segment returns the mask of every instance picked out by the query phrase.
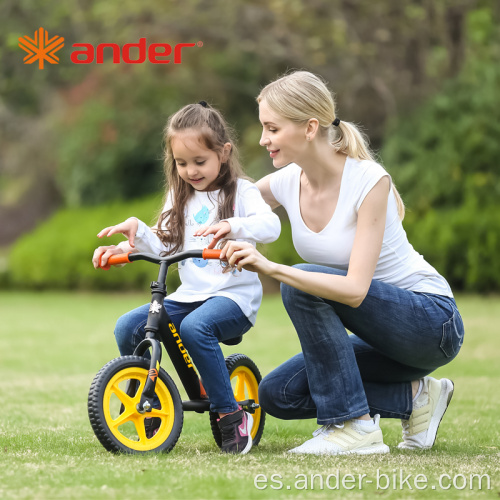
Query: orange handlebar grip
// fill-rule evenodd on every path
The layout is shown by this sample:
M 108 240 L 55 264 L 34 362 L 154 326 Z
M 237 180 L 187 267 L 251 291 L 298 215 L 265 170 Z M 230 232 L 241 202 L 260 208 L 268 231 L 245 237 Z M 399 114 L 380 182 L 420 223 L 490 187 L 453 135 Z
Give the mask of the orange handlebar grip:
M 221 250 L 219 249 L 208 249 L 204 248 L 203 251 L 202 255 L 203 259 L 219 259 L 220 257 Z
M 116 265 L 130 263 L 129 256 L 130 252 L 126 253 L 120 254 L 110 256 L 105 267 L 104 268 L 101 264 L 101 258 L 100 261 L 100 268 L 104 270 L 109 270 L 111 266 L 112 265 Z

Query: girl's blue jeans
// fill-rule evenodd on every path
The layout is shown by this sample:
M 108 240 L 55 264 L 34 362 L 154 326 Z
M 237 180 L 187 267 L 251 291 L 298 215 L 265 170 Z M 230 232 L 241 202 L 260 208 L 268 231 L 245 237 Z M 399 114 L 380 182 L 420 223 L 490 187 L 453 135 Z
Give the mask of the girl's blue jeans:
M 367 414 L 380 414 L 382 418 L 395 418 L 408 419 L 412 411 L 412 398 L 411 381 L 419 379 L 452 360 L 458 354 L 463 341 L 464 327 L 454 299 L 445 296 L 408 291 L 373 279 L 366 298 L 358 308 L 313 296 L 282 283 L 281 290 L 284 305 L 298 334 L 302 351 L 268 374 L 259 385 L 259 399 L 263 410 L 278 418 L 285 419 L 317 418 L 318 424 L 338 423 Z M 300 264 L 294 267 L 312 272 L 345 275 L 344 271 L 312 264 Z
M 203 385 L 210 399 L 212 412 L 228 413 L 238 410 L 238 406 L 234 397 L 224 357 L 218 342 L 240 336 L 250 329 L 252 325 L 236 303 L 232 299 L 216 296 L 200 302 L 187 303 L 177 302 L 166 299 L 164 305 L 201 377 L 203 381 Z M 115 329 L 115 336 L 121 356 L 132 355 L 137 345 L 145 338 L 145 329 L 150 304 L 146 304 L 127 313 L 118 319 Z

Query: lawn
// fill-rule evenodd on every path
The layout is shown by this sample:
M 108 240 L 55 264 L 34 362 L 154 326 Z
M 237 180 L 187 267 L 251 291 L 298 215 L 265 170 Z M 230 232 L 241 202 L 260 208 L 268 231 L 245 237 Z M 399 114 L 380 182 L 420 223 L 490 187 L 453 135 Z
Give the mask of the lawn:
M 287 422 L 268 417 L 262 442 L 247 456 L 222 456 L 211 435 L 208 415 L 186 413 L 183 432 L 174 450 L 168 454 L 138 457 L 109 454 L 97 441 L 89 424 L 86 405 L 89 386 L 100 367 L 118 355 L 112 332 L 116 317 L 149 299 L 146 291 L 142 294 L 79 294 L 46 292 L 32 293 L 4 292 L 0 294 L 0 399 L 0 499 L 98 498 L 123 500 L 144 497 L 156 499 L 197 498 L 331 498 L 336 495 L 362 498 L 376 494 L 386 498 L 463 498 L 479 495 L 484 498 L 498 498 L 500 494 L 500 447 L 498 387 L 500 383 L 498 326 L 500 322 L 500 300 L 496 297 L 460 296 L 457 300 L 466 324 L 466 339 L 461 353 L 455 361 L 437 371 L 436 375 L 454 379 L 456 390 L 452 403 L 442 423 L 435 448 L 425 452 L 400 451 L 396 448 L 401 432 L 400 421 L 383 421 L 384 440 L 392 448 L 389 455 L 370 457 L 313 457 L 287 456 L 286 451 L 309 438 L 316 425 L 314 420 Z M 226 353 L 243 352 L 254 359 L 263 375 L 299 350 L 298 342 L 278 296 L 266 296 L 256 325 L 242 344 L 233 348 L 223 347 Z M 171 368 L 165 357 L 163 366 L 171 373 Z

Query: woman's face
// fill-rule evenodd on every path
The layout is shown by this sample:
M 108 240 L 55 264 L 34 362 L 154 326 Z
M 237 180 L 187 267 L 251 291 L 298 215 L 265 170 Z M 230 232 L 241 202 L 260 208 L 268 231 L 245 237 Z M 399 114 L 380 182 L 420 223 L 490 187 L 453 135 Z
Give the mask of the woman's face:
M 293 162 L 300 163 L 300 159 L 305 153 L 307 144 L 305 135 L 306 127 L 297 124 L 275 113 L 270 109 L 265 100 L 262 100 L 259 104 L 259 119 L 263 128 L 262 134 L 259 144 L 267 149 L 273 161 L 274 168 L 280 168 Z

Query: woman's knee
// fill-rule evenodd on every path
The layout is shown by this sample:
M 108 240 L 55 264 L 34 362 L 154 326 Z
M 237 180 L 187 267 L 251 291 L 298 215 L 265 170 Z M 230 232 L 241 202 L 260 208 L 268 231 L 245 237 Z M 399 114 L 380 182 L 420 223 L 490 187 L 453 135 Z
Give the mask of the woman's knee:
M 300 418 L 309 418 L 309 414 L 306 408 L 308 404 L 306 401 L 310 396 L 306 373 L 304 364 L 303 355 L 300 353 L 282 364 L 276 368 L 263 378 L 259 385 L 259 403 L 265 411 L 275 417 L 286 420 Z
M 299 396 L 286 391 L 283 383 L 283 379 L 276 377 L 272 372 L 263 379 L 259 385 L 259 403 L 264 411 L 274 417 L 284 420 L 289 420 L 309 418 L 315 418 L 317 413 L 316 408 L 311 405 L 310 396 L 304 395 Z
M 258 390 L 259 399 L 259 403 L 263 410 L 267 413 L 278 418 L 282 418 L 281 414 L 285 405 L 281 397 L 281 393 L 272 374 L 270 374 L 261 380 Z

